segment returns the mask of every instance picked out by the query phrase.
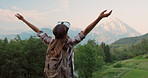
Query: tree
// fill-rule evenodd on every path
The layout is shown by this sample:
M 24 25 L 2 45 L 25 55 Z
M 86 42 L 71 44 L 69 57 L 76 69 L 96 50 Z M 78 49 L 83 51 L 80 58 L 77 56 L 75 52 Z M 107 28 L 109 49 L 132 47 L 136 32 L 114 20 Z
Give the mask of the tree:
M 32 37 L 30 39 L 26 40 L 22 40 L 18 38 L 18 39 L 8 41 L 7 39 L 4 40 L 0 40 L 0 78 L 43 78 L 44 61 L 45 59 L 45 53 L 47 46 L 48 45 L 43 44 L 40 39 L 36 39 Z
M 110 49 L 109 46 L 102 42 L 100 46 L 102 47 L 104 55 L 104 61 L 107 63 L 112 62 L 112 58 L 110 53 Z
M 102 53 L 97 53 L 102 49 L 100 48 L 95 44 L 94 46 L 94 43 L 96 42 L 91 41 L 90 40 L 87 44 L 83 45 L 78 45 L 75 50 L 75 65 L 76 69 L 78 72 L 79 78 L 90 78 L 92 77 L 92 73 L 98 70 L 99 68 L 100 70 L 103 64 L 104 64 L 103 59 L 104 58 L 100 55 L 97 55 Z M 94 49 L 97 48 L 99 49 Z M 89 43 L 91 42 L 91 44 Z

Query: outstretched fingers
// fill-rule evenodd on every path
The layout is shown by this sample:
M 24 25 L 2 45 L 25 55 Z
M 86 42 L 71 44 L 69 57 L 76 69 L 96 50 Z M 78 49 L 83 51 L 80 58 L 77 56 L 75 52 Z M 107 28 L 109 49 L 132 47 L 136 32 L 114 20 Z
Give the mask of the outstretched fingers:
M 104 13 L 108 10 L 104 10 L 103 13 Z
M 104 13 L 104 17 L 108 17 L 110 14 L 111 16 L 112 10 L 108 13 Z M 105 10 L 105 12 L 106 12 L 106 11 Z
M 20 17 L 19 16 L 18 12 L 17 14 L 15 14 L 16 17 Z
M 107 10 L 105 10 L 100 14 L 104 14 Z
M 112 13 L 112 9 L 108 14 L 110 15 Z
M 23 16 L 22 16 L 18 13 L 14 15 L 18 18 L 18 19 L 23 20 Z
M 112 10 L 108 13 L 106 13 L 106 17 L 108 17 L 110 14 L 111 16 Z

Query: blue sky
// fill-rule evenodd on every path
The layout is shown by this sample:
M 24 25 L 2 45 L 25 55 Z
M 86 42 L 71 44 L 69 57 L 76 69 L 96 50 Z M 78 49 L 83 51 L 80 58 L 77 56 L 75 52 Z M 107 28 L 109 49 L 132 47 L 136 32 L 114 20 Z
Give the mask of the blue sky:
M 0 29 L 12 31 L 22 30 L 23 31 L 30 30 L 30 28 L 22 22 L 15 18 L 14 14 L 17 13 L 19 13 L 23 15 L 25 19 L 29 21 L 36 26 L 40 28 L 45 27 L 53 28 L 56 25 L 57 21 L 62 21 L 60 20 L 68 21 L 70 22 L 72 27 L 70 28 L 79 28 L 83 29 L 89 24 L 96 18 L 97 18 L 101 11 L 102 12 L 104 10 L 113 10 L 113 12 L 111 16 L 114 16 L 118 18 L 129 25 L 133 28 L 139 32 L 143 34 L 148 33 L 148 24 L 147 22 L 148 18 L 147 13 L 148 15 L 148 4 L 147 6 L 148 0 L 0 0 Z M 17 31 L 19 32 L 13 32 L 15 33 L 19 33 L 22 31 Z M 8 32 L 4 32 L 5 34 L 10 33 Z M 108 18 L 103 19 L 104 20 Z

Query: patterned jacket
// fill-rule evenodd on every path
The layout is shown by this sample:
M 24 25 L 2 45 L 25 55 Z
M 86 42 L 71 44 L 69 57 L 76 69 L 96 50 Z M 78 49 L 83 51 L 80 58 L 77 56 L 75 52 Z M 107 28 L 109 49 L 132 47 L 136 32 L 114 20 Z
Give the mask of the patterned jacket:
M 58 58 L 52 57 L 49 58 L 50 55 L 48 50 L 47 49 L 46 55 L 45 66 L 44 70 L 45 76 L 45 78 L 68 78 L 72 77 L 73 78 L 74 74 L 73 76 L 74 66 L 74 54 L 73 50 L 74 46 L 78 44 L 80 42 L 86 37 L 80 32 L 74 39 L 69 39 L 65 45 L 67 45 L 68 46 L 66 52 L 63 51 L 65 50 L 62 50 L 59 57 Z M 36 34 L 40 37 L 45 44 L 49 45 L 55 40 L 52 37 L 48 36 L 45 32 L 41 31 Z M 60 59 L 58 62 L 57 59 Z

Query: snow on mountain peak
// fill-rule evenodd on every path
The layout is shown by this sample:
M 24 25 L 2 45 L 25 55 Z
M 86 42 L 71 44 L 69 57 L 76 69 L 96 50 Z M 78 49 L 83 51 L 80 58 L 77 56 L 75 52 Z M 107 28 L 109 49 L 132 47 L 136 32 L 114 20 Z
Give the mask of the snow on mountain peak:
M 110 17 L 108 18 L 102 23 L 93 30 L 92 34 L 95 34 L 99 36 L 95 37 L 96 40 L 100 42 L 102 42 L 102 41 L 107 43 L 111 43 L 116 40 L 121 38 L 128 37 L 138 36 L 141 34 L 132 28 L 127 24 L 123 22 L 119 19 L 115 17 Z
M 117 33 L 119 34 L 128 33 L 134 32 L 139 33 L 133 29 L 125 23 L 118 19 L 119 18 L 114 17 L 110 17 L 101 24 L 100 25 L 97 30 L 100 29 L 98 30 L 103 29 L 105 31 L 114 33 L 118 34 Z

